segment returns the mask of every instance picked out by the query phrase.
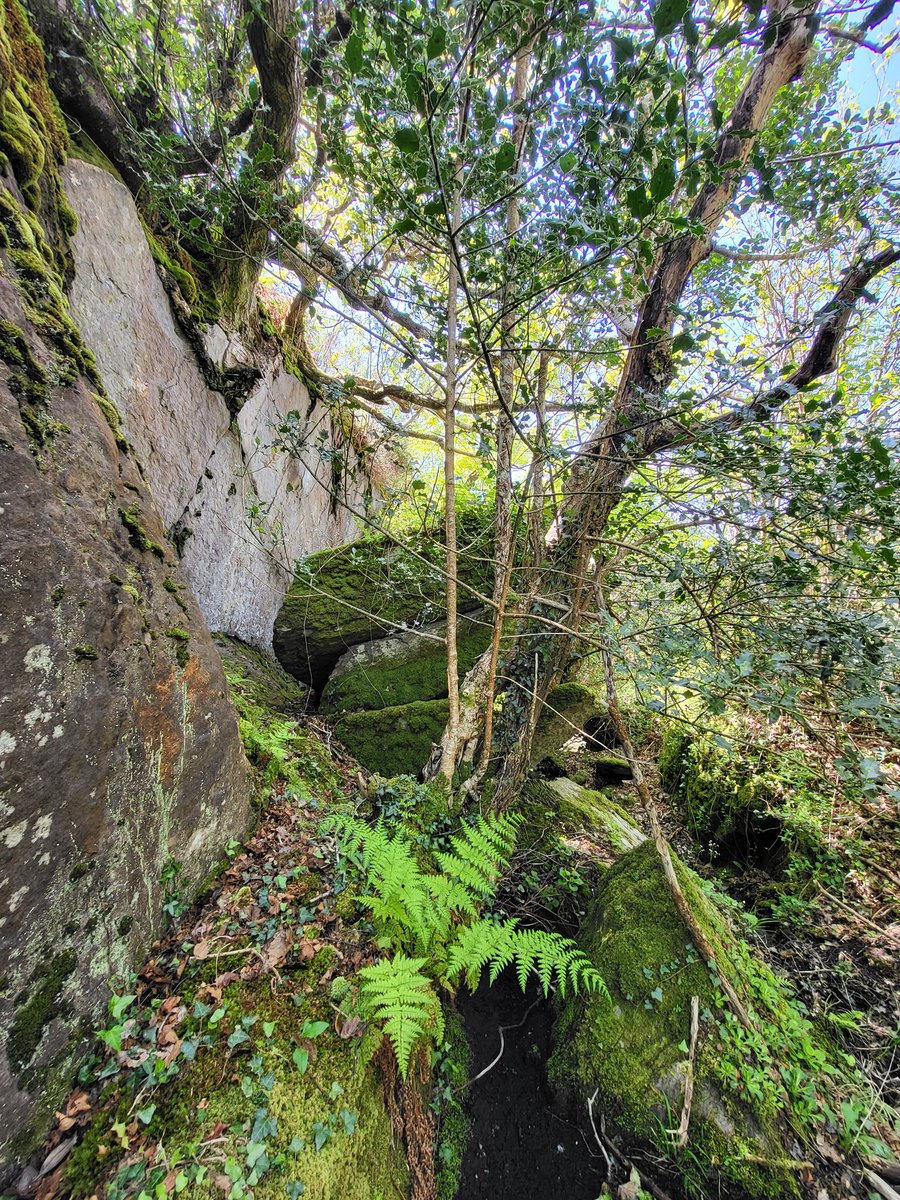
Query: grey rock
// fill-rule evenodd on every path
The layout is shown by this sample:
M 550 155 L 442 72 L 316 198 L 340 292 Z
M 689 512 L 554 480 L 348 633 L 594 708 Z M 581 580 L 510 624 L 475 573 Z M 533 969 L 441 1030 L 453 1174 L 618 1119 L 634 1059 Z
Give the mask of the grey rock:
M 213 367 L 256 366 L 260 375 L 234 420 L 222 393 L 209 386 L 196 355 L 175 318 L 128 190 L 103 169 L 74 159 L 65 168 L 65 187 L 80 224 L 73 243 L 76 270 L 71 290 L 71 310 L 97 360 L 108 393 L 117 406 L 164 523 L 181 545 L 182 565 L 209 627 L 236 636 L 257 647 L 270 649 L 275 616 L 290 583 L 296 558 L 353 538 L 358 528 L 347 506 L 333 502 L 331 453 L 338 452 L 353 462 L 354 454 L 322 405 L 313 404 L 303 383 L 286 371 L 275 353 L 262 359 L 216 325 L 206 331 L 203 339 Z M 354 479 L 345 473 L 343 498 L 350 509 L 360 510 L 366 482 L 362 471 Z M 278 448 L 287 422 L 296 456 Z

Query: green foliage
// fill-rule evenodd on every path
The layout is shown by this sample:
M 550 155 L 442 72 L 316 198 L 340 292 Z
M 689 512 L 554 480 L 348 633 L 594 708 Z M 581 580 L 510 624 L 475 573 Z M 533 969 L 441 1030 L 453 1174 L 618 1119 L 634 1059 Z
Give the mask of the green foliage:
M 515 921 L 499 922 L 478 915 L 493 896 L 499 879 L 514 849 L 519 819 L 513 815 L 491 814 L 461 825 L 450 838 L 450 851 L 437 851 L 434 856 L 439 871 L 420 868 L 414 848 L 402 830 L 392 836 L 381 821 L 372 827 L 353 817 L 341 817 L 337 823 L 345 853 L 358 856 L 367 886 L 361 902 L 368 908 L 382 943 L 395 951 L 392 958 L 360 971 L 362 1011 L 371 1020 L 380 1022 L 396 1053 L 401 1075 L 406 1075 L 414 1047 L 426 1038 L 439 1041 L 444 1026 L 436 987 L 454 988 L 461 982 L 474 989 L 486 967 L 492 983 L 504 968 L 513 964 L 523 991 L 531 975 L 536 975 L 546 995 L 555 981 L 562 996 L 569 990 L 604 991 L 601 976 L 572 941 L 557 934 L 519 927 Z

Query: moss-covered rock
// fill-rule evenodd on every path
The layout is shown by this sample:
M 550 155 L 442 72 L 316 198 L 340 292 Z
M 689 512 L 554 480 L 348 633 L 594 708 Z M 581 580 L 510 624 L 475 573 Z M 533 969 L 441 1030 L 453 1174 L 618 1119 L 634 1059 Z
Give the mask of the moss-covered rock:
M 445 698 L 447 694 L 446 622 L 441 622 L 355 647 L 342 656 L 323 691 L 320 706 L 324 713 L 384 708 L 419 701 Z M 462 616 L 458 624 L 458 654 L 461 679 L 469 671 L 490 642 L 491 628 L 486 609 Z
M 419 773 L 429 757 L 433 744 L 439 741 L 448 718 L 449 709 L 448 700 L 421 701 L 375 710 L 343 714 L 335 723 L 335 734 L 366 769 L 386 777 L 406 774 L 415 775 Z
M 438 538 L 423 541 L 422 551 L 415 554 L 379 536 L 312 554 L 300 564 L 275 623 L 273 649 L 286 670 L 321 691 L 338 659 L 351 647 L 385 637 L 409 625 L 423 625 L 440 619 L 445 612 L 444 597 L 443 549 Z M 476 608 L 477 602 L 466 589 L 490 589 L 489 559 L 474 554 L 464 560 L 460 570 L 462 608 Z
M 727 743 L 742 744 L 741 731 L 724 725 L 719 735 L 702 734 L 673 721 L 664 731 L 658 762 L 662 782 L 681 807 L 696 837 L 735 859 L 761 865 L 776 875 L 790 858 L 810 865 L 832 855 L 821 832 L 830 826 L 833 797 L 823 778 L 819 765 L 797 750 L 775 756 L 765 744 L 739 754 L 729 751 Z
M 298 718 L 305 709 L 309 698 L 308 689 L 290 676 L 269 656 L 225 635 L 216 636 L 233 702 L 238 713 L 241 738 L 248 758 L 255 769 L 257 801 L 264 801 L 277 784 L 305 796 L 313 789 L 336 794 L 340 787 L 340 777 L 327 747 L 314 732 L 304 727 Z
M 610 845 L 615 853 L 624 853 L 639 846 L 647 839 L 630 815 L 603 792 L 585 788 L 569 778 L 562 777 L 553 780 L 536 782 L 530 785 L 533 795 L 539 789 L 555 808 L 558 819 L 564 828 L 584 831 L 599 836 Z
M 547 699 L 539 717 L 532 745 L 531 762 L 537 763 L 547 756 L 557 751 L 566 741 L 582 732 L 587 722 L 603 711 L 594 693 L 588 688 L 576 682 L 569 682 L 561 685 L 554 689 Z
M 599 1090 L 595 1111 L 602 1111 L 636 1141 L 651 1142 L 698 1182 L 717 1177 L 735 1194 L 780 1197 L 796 1194 L 796 1173 L 787 1168 L 796 1134 L 807 1135 L 823 1121 L 841 1070 L 790 995 L 787 985 L 762 964 L 734 933 L 696 875 L 675 859 L 676 870 L 685 896 L 716 953 L 716 970 L 726 972 L 740 991 L 751 1014 L 753 1030 L 745 1030 L 730 1011 L 719 984 L 719 975 L 700 958 L 675 906 L 653 843 L 648 841 L 624 855 L 604 876 L 581 936 L 582 946 L 604 976 L 611 996 L 571 997 L 559 1011 L 549 1069 L 551 1080 L 563 1099 L 583 1111 L 587 1098 Z M 667 1131 L 677 1127 L 682 1105 L 693 996 L 698 997 L 701 1017 L 688 1151 L 678 1156 Z
M 285 715 L 299 715 L 307 710 L 311 698 L 309 688 L 286 672 L 272 656 L 250 646 L 237 638 L 222 634 L 215 634 L 213 639 L 219 649 L 227 677 L 235 681 L 234 686 L 240 686 L 242 694 L 245 698 L 260 706 Z

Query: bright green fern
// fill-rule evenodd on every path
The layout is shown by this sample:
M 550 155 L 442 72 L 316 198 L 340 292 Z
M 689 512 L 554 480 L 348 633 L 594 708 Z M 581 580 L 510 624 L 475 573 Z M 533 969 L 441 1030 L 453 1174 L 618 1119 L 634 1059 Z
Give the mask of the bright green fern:
M 341 817 L 338 826 L 343 852 L 357 855 L 366 880 L 366 893 L 360 900 L 369 910 L 380 939 L 395 951 L 393 958 L 360 970 L 362 1015 L 382 1029 L 394 1048 L 401 1074 L 405 1077 L 414 1048 L 422 1039 L 441 1037 L 441 1007 L 435 987 L 454 989 L 462 982 L 474 990 L 487 967 L 491 984 L 507 966 L 513 965 L 523 991 L 530 976 L 536 975 L 546 995 L 554 983 L 563 996 L 571 988 L 606 992 L 601 976 L 573 941 L 556 933 L 518 927 L 517 921 L 498 922 L 478 917 L 483 907 L 493 898 L 498 882 L 515 848 L 518 820 L 517 816 L 492 814 L 463 825 L 450 841 L 454 852 L 435 854 L 441 874 L 424 870 L 417 861 L 414 848 L 402 831 L 391 835 L 381 821 L 373 827 L 354 817 Z

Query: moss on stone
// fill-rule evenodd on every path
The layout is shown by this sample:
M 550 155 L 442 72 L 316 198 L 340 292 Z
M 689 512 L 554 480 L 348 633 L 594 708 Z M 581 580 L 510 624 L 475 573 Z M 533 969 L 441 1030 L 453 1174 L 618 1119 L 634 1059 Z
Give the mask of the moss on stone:
M 323 692 L 320 705 L 322 711 L 331 713 L 383 708 L 424 700 L 442 699 L 447 696 L 447 656 L 445 643 L 433 639 L 444 636 L 445 629 L 443 625 L 429 627 L 429 637 L 421 637 L 411 633 L 385 639 L 348 652 L 349 661 L 345 670 L 343 661 L 331 677 Z M 462 616 L 459 621 L 458 636 L 459 675 L 462 679 L 490 643 L 491 629 L 485 614 Z
M 39 219 L 51 247 L 50 262 L 64 275 L 70 264 L 68 241 L 75 229 L 76 219 L 66 199 L 59 171 L 68 150 L 69 140 L 61 113 L 47 81 L 43 47 L 29 26 L 24 10 L 17 0 L 4 0 L 0 7 L 0 152 L 8 161 L 27 206 Z
M 250 646 L 236 638 L 221 634 L 214 634 L 214 640 L 218 648 L 230 684 L 239 691 L 244 700 L 283 715 L 296 716 L 306 711 L 310 701 L 309 689 L 285 671 L 271 655 Z M 179 586 L 166 580 L 166 590 L 177 592 Z
M 529 786 L 531 795 L 549 808 L 555 808 L 556 819 L 564 828 L 575 831 L 581 830 L 599 836 L 610 844 L 615 853 L 623 853 L 635 848 L 645 840 L 644 835 L 629 814 L 603 792 L 587 788 L 568 778 L 562 777 L 549 781 L 534 781 Z
M 581 732 L 589 719 L 603 710 L 592 690 L 576 682 L 561 684 L 551 692 L 539 717 L 533 740 L 531 758 L 532 763 L 539 762 L 548 755 L 557 751 L 567 741 Z
M 141 512 L 139 504 L 135 503 L 125 508 L 118 508 L 119 516 L 129 535 L 129 541 L 134 548 L 143 552 L 149 552 L 161 559 L 165 559 L 166 553 L 164 547 L 149 537 L 144 528 L 141 519 Z
M 248 757 L 256 769 L 257 800 L 263 801 L 277 783 L 307 794 L 314 788 L 318 794 L 339 791 L 340 778 L 327 747 L 315 735 L 300 724 L 296 717 L 305 709 L 308 694 L 306 689 L 293 680 L 272 660 L 235 639 L 216 634 L 216 641 L 222 655 L 226 678 L 238 713 L 240 734 Z
M 452 1091 L 443 1099 L 440 1112 L 436 1150 L 436 1200 L 454 1200 L 459 1189 L 463 1156 L 470 1131 L 470 1121 L 463 1105 L 459 1089 L 468 1081 L 471 1071 L 472 1054 L 461 1016 L 452 1006 L 445 1005 L 445 1023 L 443 1044 L 439 1051 L 437 1068 L 441 1082 L 446 1081 Z
M 10 1026 L 6 1049 L 8 1060 L 14 1073 L 19 1074 L 25 1069 L 39 1047 L 46 1027 L 61 1011 L 60 1000 L 66 981 L 75 969 L 77 962 L 75 952 L 70 949 L 54 955 L 44 969 L 32 979 L 33 988 L 17 1008 Z
M 386 777 L 418 774 L 429 758 L 433 744 L 439 740 L 448 719 L 449 705 L 447 699 L 416 702 L 382 709 L 343 714 L 334 724 L 336 736 L 366 769 Z
M 654 1143 L 663 1153 L 673 1154 L 666 1131 L 676 1123 L 682 1100 L 692 995 L 699 998 L 701 1029 L 691 1123 L 690 1166 L 703 1177 L 719 1176 L 754 1196 L 780 1197 L 796 1194 L 796 1175 L 781 1165 L 791 1154 L 785 1147 L 795 1135 L 810 1136 L 824 1119 L 839 1079 L 852 1083 L 791 997 L 789 990 L 736 936 L 696 876 L 675 858 L 676 870 L 684 895 L 715 952 L 716 970 L 709 969 L 696 950 L 672 899 L 655 847 L 649 841 L 623 856 L 603 877 L 580 940 L 608 984 L 611 1000 L 596 995 L 570 998 L 560 1009 L 548 1073 L 559 1093 L 580 1104 L 599 1087 L 599 1108 L 637 1139 Z M 747 1031 L 736 1021 L 720 988 L 718 971 L 727 972 L 750 1011 L 754 1029 Z
M 242 1013 L 258 1018 L 249 1028 L 250 1040 L 236 1056 L 230 1053 L 221 1034 L 213 1048 L 201 1054 L 160 1099 L 152 1131 L 174 1159 L 217 1123 L 223 1126 L 221 1150 L 248 1177 L 247 1147 L 254 1124 L 263 1117 L 267 1158 L 274 1165 L 251 1187 L 256 1200 L 283 1200 L 290 1182 L 302 1182 L 306 1195 L 321 1200 L 386 1200 L 389 1196 L 406 1194 L 407 1172 L 403 1151 L 393 1136 L 379 1078 L 373 1068 L 356 1069 L 353 1041 L 341 1041 L 332 1029 L 333 1011 L 324 991 L 310 994 L 298 1009 L 286 988 L 273 995 L 267 980 L 255 985 L 245 986 L 229 1005 L 229 1021 L 236 1025 Z M 305 1019 L 327 1021 L 328 1030 L 316 1038 L 307 1071 L 301 1075 L 291 1057 Z M 328 1131 L 327 1141 L 317 1151 L 315 1126 Z M 328 965 L 318 958 L 306 973 L 312 976 Z M 184 1196 L 206 1195 L 206 1187 L 187 1187 Z M 263 1022 L 274 1022 L 271 1039 L 264 1036 Z
M 377 536 L 313 554 L 301 562 L 275 623 L 274 651 L 288 671 L 321 690 L 337 660 L 349 647 L 381 638 L 409 625 L 421 625 L 440 620 L 445 613 L 444 598 L 443 549 L 437 534 L 422 540 L 421 554 L 414 554 Z M 482 556 L 478 549 L 486 533 L 474 528 L 482 518 L 472 518 L 473 528 L 466 537 L 472 548 L 460 567 L 462 605 L 467 604 L 467 586 L 483 591 L 490 588 L 489 554 Z

